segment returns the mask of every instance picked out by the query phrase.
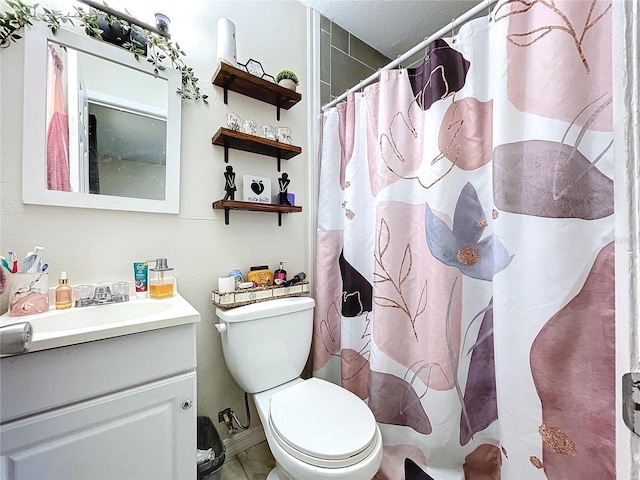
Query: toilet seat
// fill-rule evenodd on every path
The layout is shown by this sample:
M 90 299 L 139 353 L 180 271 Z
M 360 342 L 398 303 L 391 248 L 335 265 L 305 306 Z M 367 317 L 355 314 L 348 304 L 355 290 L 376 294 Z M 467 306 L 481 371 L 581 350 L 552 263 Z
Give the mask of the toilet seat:
M 368 456 L 376 448 L 377 426 L 373 414 L 363 401 L 352 393 L 332 383 L 318 379 L 312 378 L 273 394 L 270 404 L 269 422 L 275 441 L 288 453 L 299 460 L 311 465 L 327 468 L 341 468 L 356 464 Z

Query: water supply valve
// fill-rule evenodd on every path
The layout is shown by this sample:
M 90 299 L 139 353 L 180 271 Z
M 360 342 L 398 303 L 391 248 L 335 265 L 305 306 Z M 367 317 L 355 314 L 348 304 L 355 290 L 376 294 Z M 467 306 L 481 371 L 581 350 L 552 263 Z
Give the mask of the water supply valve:
M 219 423 L 224 423 L 226 426 L 229 434 L 232 435 L 238 433 L 238 429 L 233 425 L 233 413 L 231 408 L 226 408 L 218 413 L 218 419 Z

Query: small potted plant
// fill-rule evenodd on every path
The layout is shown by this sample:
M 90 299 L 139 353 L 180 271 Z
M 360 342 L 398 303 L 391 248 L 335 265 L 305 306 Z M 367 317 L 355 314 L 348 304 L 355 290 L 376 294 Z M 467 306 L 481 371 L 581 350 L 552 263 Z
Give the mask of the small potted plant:
M 298 84 L 298 80 L 297 76 L 293 71 L 287 70 L 283 70 L 277 74 L 276 79 L 277 83 L 282 86 L 289 89 L 295 91 Z

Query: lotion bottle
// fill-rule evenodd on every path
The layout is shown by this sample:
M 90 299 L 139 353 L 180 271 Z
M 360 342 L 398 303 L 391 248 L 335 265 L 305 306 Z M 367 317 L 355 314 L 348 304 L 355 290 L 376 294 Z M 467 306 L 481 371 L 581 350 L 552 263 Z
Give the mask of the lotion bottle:
M 283 264 L 286 263 L 281 261 L 277 270 L 274 271 L 274 283 L 275 285 L 279 285 L 286 281 L 286 277 L 287 273 L 285 269 Z
M 66 309 L 72 307 L 72 288 L 68 284 L 67 274 L 66 271 L 62 271 L 58 283 L 59 284 L 55 291 L 55 299 L 56 309 Z

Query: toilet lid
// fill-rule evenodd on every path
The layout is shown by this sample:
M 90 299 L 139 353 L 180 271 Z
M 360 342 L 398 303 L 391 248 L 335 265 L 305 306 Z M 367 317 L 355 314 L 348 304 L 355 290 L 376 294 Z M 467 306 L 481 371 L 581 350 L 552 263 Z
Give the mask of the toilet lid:
M 276 393 L 271 397 L 269 421 L 276 441 L 287 452 L 300 460 L 313 465 L 330 468 L 340 468 L 355 464 L 367 457 L 376 445 L 377 426 L 373 414 L 363 401 L 354 394 L 339 386 L 316 378 L 312 378 Z

